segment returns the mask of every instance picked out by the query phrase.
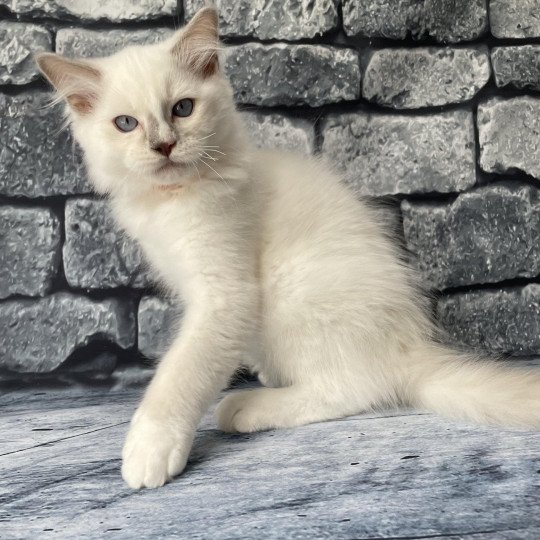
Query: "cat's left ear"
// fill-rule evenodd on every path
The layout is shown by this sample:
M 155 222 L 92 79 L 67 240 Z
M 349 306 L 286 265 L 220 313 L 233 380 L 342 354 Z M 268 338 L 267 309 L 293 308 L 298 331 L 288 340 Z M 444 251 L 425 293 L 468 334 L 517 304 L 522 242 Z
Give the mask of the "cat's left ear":
M 175 41 L 172 52 L 179 60 L 183 64 L 189 69 L 198 75 L 204 78 L 208 77 L 218 72 L 219 68 L 218 53 L 219 49 L 218 14 L 215 8 L 207 7 L 198 11 L 188 24 L 172 39 Z
M 41 53 L 34 58 L 40 70 L 55 88 L 61 98 L 66 99 L 72 110 L 79 114 L 84 115 L 91 112 L 97 99 L 100 90 L 101 74 L 95 64 L 87 60 L 73 60 L 54 53 Z

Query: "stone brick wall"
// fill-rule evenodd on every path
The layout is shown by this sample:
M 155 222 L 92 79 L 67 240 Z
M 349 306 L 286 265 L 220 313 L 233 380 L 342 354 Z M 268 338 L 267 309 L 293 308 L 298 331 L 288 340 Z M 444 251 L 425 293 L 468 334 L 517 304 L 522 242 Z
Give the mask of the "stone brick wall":
M 391 213 L 400 214 L 405 242 L 423 276 L 436 292 L 433 309 L 456 342 L 521 357 L 540 354 L 540 8 L 539 0 L 367 0 L 219 0 L 221 33 L 229 49 L 224 68 L 231 78 L 237 101 L 255 141 L 262 145 L 291 148 L 309 154 L 323 152 L 343 170 L 345 181 L 359 194 L 382 198 Z M 32 62 L 32 52 L 54 50 L 66 55 L 91 56 L 111 53 L 126 44 L 158 41 L 191 16 L 204 0 L 117 0 L 113 2 L 73 2 L 66 0 L 0 0 L 0 375 L 0 379 L 37 381 L 46 378 L 102 382 L 139 380 L 152 369 L 147 360 L 158 355 L 180 315 L 156 292 L 137 247 L 116 230 L 104 202 L 91 194 L 76 146 L 62 127 L 58 109 L 45 108 L 47 88 Z

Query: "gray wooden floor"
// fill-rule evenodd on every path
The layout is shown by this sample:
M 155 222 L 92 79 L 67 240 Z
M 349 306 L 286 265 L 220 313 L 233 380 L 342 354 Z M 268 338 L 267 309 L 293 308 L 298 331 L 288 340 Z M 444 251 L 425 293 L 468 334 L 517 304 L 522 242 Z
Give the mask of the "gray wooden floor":
M 234 436 L 218 432 L 210 415 L 201 426 L 189 466 L 181 478 L 159 490 L 130 491 L 121 481 L 119 456 L 126 426 L 141 391 L 11 391 L 0 396 L 0 539 L 23 538 L 287 538 L 451 538 L 540 539 L 540 434 L 473 426 L 419 413 L 371 414 L 284 431 Z

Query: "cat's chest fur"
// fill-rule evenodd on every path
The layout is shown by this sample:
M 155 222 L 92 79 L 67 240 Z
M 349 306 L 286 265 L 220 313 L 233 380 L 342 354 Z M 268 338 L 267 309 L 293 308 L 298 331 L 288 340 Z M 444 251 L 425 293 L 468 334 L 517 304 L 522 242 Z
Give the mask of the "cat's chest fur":
M 114 217 L 130 236 L 138 242 L 151 266 L 173 291 L 185 295 L 185 289 L 190 280 L 190 272 L 197 261 L 204 259 L 204 246 L 208 231 L 194 205 L 180 200 L 180 194 L 157 194 L 144 200 L 132 201 L 128 205 L 121 201 L 113 201 L 112 205 Z
M 190 296 L 190 292 L 201 279 L 209 281 L 215 276 L 224 279 L 224 267 L 231 275 L 249 272 L 253 269 L 254 248 L 251 235 L 245 232 L 253 229 L 251 216 L 241 211 L 242 202 L 228 197 L 224 199 L 200 191 L 196 193 L 162 193 L 150 194 L 143 198 L 128 201 L 112 199 L 112 208 L 114 217 L 130 236 L 138 242 L 151 266 L 166 285 L 185 299 Z

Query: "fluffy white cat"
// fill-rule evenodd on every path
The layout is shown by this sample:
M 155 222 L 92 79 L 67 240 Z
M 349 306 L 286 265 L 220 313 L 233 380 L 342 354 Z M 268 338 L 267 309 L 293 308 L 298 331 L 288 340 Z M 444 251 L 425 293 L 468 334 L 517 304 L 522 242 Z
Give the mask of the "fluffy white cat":
M 386 234 L 379 212 L 354 196 L 322 160 L 251 148 L 235 109 L 231 87 L 219 69 L 217 19 L 215 10 L 206 7 L 167 41 L 154 45 L 129 47 L 107 58 L 71 60 L 50 53 L 38 56 L 39 67 L 66 103 L 73 134 L 83 149 L 89 175 L 97 191 L 109 195 L 116 221 L 140 243 L 157 276 L 184 302 L 186 309 L 181 331 L 160 363 L 131 424 L 123 452 L 122 476 L 132 488 L 161 486 L 184 469 L 199 419 L 240 364 L 251 366 L 265 387 L 229 394 L 218 407 L 219 428 L 233 433 L 296 426 L 355 414 L 383 405 L 409 405 L 475 421 L 525 427 L 540 427 L 540 375 L 453 351 L 438 344 L 417 279 Z

